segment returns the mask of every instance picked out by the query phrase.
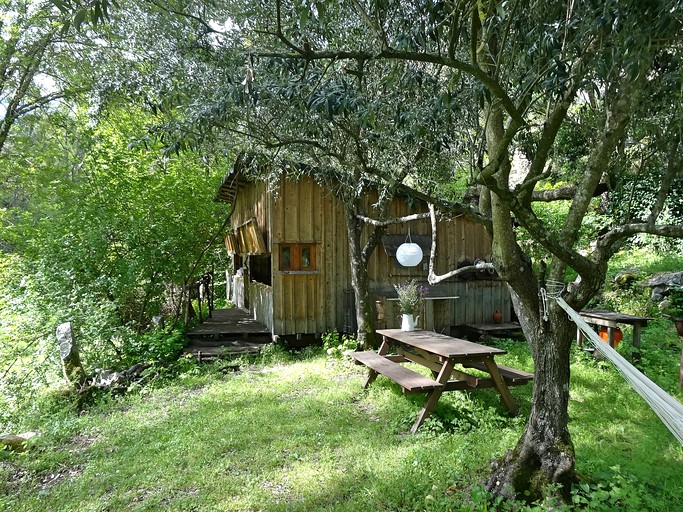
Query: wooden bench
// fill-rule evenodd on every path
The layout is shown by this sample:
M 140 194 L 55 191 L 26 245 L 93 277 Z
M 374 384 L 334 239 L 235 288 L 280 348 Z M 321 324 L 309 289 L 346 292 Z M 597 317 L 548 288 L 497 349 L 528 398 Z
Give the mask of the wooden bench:
M 523 331 L 519 323 L 482 324 L 476 324 L 472 323 L 456 326 L 456 331 L 460 331 L 470 339 L 475 341 L 482 337 L 507 337 L 519 335 Z
M 508 385 L 520 385 L 525 384 L 533 380 L 533 374 L 517 369 L 501 365 L 498 365 L 500 373 Z M 471 362 L 469 363 L 463 363 L 463 366 L 470 368 L 474 368 L 481 371 L 487 371 L 485 364 L 480 362 Z
M 443 385 L 425 376 L 407 368 L 398 363 L 391 360 L 372 351 L 351 352 L 350 356 L 359 363 L 399 384 L 407 394 L 412 393 L 421 393 L 445 387 Z M 366 388 L 374 379 L 369 378 L 365 386 Z

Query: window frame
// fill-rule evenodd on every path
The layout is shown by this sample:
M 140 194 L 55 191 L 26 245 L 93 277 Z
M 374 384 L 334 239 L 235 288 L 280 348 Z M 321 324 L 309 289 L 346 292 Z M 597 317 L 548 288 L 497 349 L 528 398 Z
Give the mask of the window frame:
M 280 242 L 278 245 L 278 271 L 284 273 L 318 273 L 317 260 L 317 242 Z M 309 265 L 303 267 L 302 264 L 304 251 L 309 249 Z M 284 255 L 287 249 L 289 249 L 289 266 L 283 266 Z

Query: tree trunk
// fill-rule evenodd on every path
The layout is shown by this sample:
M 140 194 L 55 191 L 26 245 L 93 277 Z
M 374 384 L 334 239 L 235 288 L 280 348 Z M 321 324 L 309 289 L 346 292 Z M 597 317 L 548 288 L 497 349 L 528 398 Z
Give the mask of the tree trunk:
M 500 276 L 508 282 L 514 306 L 524 333 L 528 341 L 535 367 L 531 413 L 524 432 L 515 449 L 494 465 L 494 469 L 486 483 L 486 488 L 495 496 L 514 498 L 521 497 L 533 501 L 546 496 L 548 484 L 558 484 L 558 491 L 564 500 L 568 499 L 571 486 L 575 479 L 575 455 L 568 427 L 569 365 L 569 351 L 576 329 L 552 298 L 545 301 L 539 300 L 540 281 L 524 258 L 515 236 L 509 205 L 492 192 L 490 201 L 492 221 L 493 261 Z M 503 115 L 499 104 L 490 105 L 486 133 L 488 154 L 497 154 L 504 137 Z M 508 187 L 510 165 L 508 155 L 503 155 L 495 177 L 503 189 Z M 548 320 L 544 320 L 546 305 Z
M 366 260 L 361 243 L 362 222 L 357 218 L 353 206 L 345 205 L 344 209 L 347 229 L 350 260 L 351 282 L 354 292 L 357 327 L 357 338 L 360 346 L 364 348 L 375 346 L 375 341 L 372 308 L 373 304 L 370 298 L 369 287 L 369 278 Z
M 521 304 L 513 291 L 513 298 L 523 330 L 529 341 L 535 365 L 531 412 L 524 432 L 514 450 L 505 455 L 502 461 L 494 462 L 494 469 L 486 484 L 486 488 L 496 496 L 515 497 L 533 501 L 549 495 L 547 485 L 556 483 L 559 487 L 550 494 L 558 494 L 563 500 L 568 501 L 571 486 L 575 481 L 575 452 L 568 428 L 569 370 L 569 352 L 575 333 L 575 327 L 560 308 L 551 300 L 549 304 L 548 322 L 544 322 L 535 308 L 530 309 L 528 304 Z

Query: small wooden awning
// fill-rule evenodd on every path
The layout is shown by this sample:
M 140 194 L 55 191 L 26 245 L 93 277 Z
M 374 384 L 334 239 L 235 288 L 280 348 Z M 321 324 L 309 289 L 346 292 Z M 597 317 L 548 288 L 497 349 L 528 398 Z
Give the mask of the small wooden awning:
M 225 244 L 226 250 L 229 255 L 234 255 L 240 253 L 239 246 L 236 235 L 233 233 L 228 233 L 225 237 Z
M 256 217 L 253 217 L 240 226 L 236 228 L 236 240 L 239 247 L 240 254 L 254 255 L 267 254 L 267 248 L 262 234 L 258 226 Z
M 241 153 L 224 178 L 215 197 L 216 200 L 227 203 L 233 203 L 236 197 L 238 190 L 248 182 L 242 171 L 251 164 L 251 159 L 246 153 Z

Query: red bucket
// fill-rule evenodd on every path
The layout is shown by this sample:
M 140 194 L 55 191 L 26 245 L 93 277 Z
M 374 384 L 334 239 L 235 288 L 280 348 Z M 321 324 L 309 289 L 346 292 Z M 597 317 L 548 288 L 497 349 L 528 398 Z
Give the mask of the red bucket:
M 614 328 L 614 346 L 616 347 L 620 342 L 623 338 L 623 332 L 618 328 Z M 598 334 L 603 341 L 607 342 L 609 341 L 608 328 L 606 327 L 601 327 Z

